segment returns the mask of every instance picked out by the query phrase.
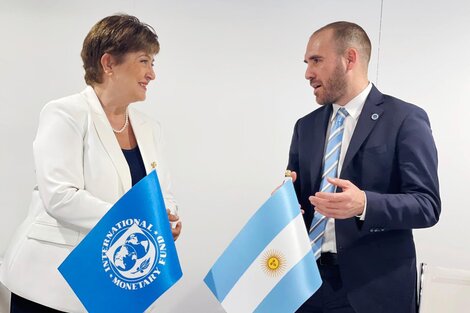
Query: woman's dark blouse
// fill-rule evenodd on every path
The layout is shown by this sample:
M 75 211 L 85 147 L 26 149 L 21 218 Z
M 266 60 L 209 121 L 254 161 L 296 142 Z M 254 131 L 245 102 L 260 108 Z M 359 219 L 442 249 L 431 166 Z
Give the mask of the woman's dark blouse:
M 123 152 L 127 162 L 129 166 L 132 179 L 132 186 L 133 186 L 143 178 L 146 176 L 146 171 L 142 157 L 138 145 L 134 148 L 129 150 L 122 149 Z

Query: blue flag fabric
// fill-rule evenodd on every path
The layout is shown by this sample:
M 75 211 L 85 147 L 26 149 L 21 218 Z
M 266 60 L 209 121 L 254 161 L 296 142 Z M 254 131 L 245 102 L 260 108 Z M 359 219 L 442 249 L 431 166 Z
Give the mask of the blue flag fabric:
M 294 312 L 321 286 L 322 282 L 295 193 L 292 181 L 288 180 L 259 208 L 215 263 L 203 281 L 228 313 L 250 312 L 267 313 L 279 313 Z
M 152 171 L 123 196 L 107 213 L 64 261 L 58 269 L 87 310 L 91 313 L 96 312 L 143 312 L 161 295 L 182 277 L 182 273 L 156 171 Z

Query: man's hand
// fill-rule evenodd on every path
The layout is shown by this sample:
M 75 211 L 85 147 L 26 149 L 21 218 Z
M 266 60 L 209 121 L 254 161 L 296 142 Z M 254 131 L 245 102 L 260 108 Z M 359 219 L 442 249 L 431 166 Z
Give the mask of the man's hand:
M 297 176 L 296 172 L 292 171 L 290 172 L 290 176 L 292 180 L 292 182 L 295 182 Z M 271 195 L 275 193 L 283 184 L 282 184 L 278 186 L 271 192 Z
M 295 181 L 297 177 L 297 176 L 296 172 L 292 171 L 290 171 L 290 176 L 292 180 L 292 182 L 296 182 Z M 271 192 L 271 196 L 272 195 L 282 186 L 282 184 L 278 186 Z M 301 207 L 299 203 L 299 207 L 303 215 L 305 212 Z
M 310 202 L 314 206 L 316 211 L 329 218 L 344 219 L 360 215 L 363 213 L 365 204 L 365 193 L 348 180 L 346 180 L 335 178 L 328 178 L 328 182 L 342 189 L 342 192 L 336 193 L 317 192 L 314 196 L 309 197 Z

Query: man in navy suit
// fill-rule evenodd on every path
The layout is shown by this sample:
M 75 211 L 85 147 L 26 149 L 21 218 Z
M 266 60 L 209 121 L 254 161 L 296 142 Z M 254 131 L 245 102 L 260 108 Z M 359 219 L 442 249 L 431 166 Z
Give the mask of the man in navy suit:
M 311 36 L 306 49 L 305 60 L 307 67 L 305 76 L 314 90 L 314 94 L 321 107 L 300 119 L 296 123 L 290 148 L 288 169 L 293 171 L 292 177 L 308 230 L 314 215 L 319 213 L 328 218 L 321 246 L 321 255 L 317 261 L 323 281 L 322 287 L 306 302 L 299 308 L 298 312 L 412 313 L 416 311 L 417 277 L 415 248 L 411 229 L 430 227 L 437 223 L 440 213 L 440 201 L 437 171 L 437 153 L 427 115 L 421 108 L 393 97 L 383 94 L 369 82 L 367 74 L 371 50 L 371 43 L 365 31 L 358 25 L 347 22 L 335 22 L 320 29 Z M 336 192 L 319 192 L 322 178 L 323 159 L 331 126 L 339 107 L 347 110 L 336 178 L 327 180 L 336 187 Z

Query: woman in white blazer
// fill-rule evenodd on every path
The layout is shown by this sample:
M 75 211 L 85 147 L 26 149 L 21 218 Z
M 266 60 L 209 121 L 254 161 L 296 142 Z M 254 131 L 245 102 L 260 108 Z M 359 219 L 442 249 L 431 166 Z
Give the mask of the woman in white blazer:
M 38 130 L 33 146 L 37 183 L 34 189 L 28 215 L 14 236 L 1 268 L 0 279 L 12 293 L 11 312 L 85 312 L 84 308 L 57 269 L 62 262 L 79 242 L 120 197 L 149 172 L 156 163 L 165 202 L 168 208 L 176 207 L 170 188 L 169 176 L 162 154 L 161 130 L 160 125 L 128 105 L 145 99 L 148 83 L 155 79 L 153 67 L 154 57 L 159 51 L 158 37 L 150 26 L 129 15 L 113 15 L 105 18 L 96 24 L 85 38 L 81 55 L 84 65 L 87 88 L 80 93 L 50 102 L 41 111 Z M 179 221 L 172 230 L 175 241 L 180 233 L 182 225 Z M 170 221 L 177 222 L 178 216 L 169 214 Z

